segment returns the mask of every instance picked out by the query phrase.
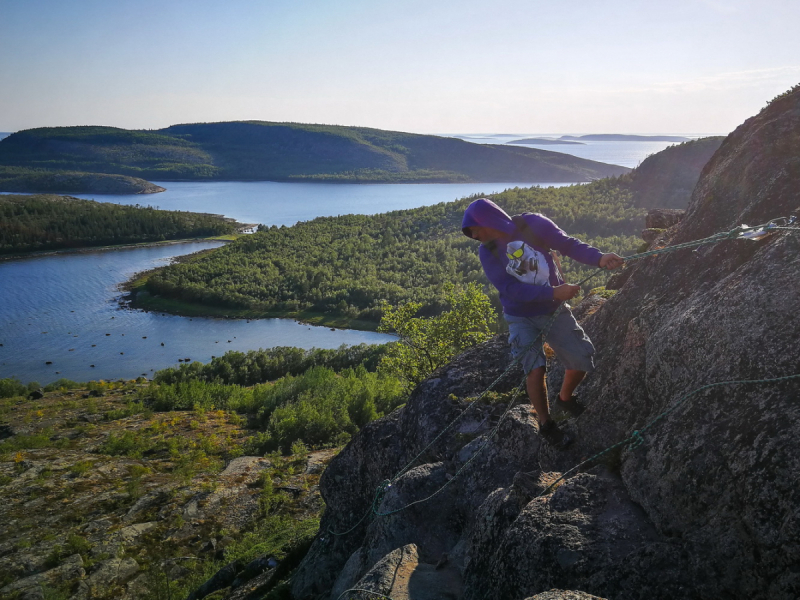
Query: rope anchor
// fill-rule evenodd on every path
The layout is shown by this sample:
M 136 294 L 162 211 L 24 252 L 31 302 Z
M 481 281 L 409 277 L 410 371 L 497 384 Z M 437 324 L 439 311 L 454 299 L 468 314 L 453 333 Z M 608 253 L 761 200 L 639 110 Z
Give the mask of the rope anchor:
M 645 440 L 640 431 L 635 429 L 631 434 L 629 438 L 628 449 L 632 451 L 644 444 Z

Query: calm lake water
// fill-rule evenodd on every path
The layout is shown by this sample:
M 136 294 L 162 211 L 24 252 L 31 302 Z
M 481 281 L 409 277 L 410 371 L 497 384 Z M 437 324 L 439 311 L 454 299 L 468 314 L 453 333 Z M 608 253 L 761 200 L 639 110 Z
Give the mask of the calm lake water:
M 229 350 L 243 351 L 280 346 L 331 348 L 362 343 L 385 343 L 395 338 L 384 334 L 306 326 L 289 319 L 236 320 L 184 317 L 124 309 L 118 304 L 122 294 L 117 287 L 138 272 L 168 264 L 173 257 L 220 245 L 206 242 L 147 248 L 135 248 L 45 256 L 0 262 L 0 377 L 16 377 L 25 382 L 33 380 L 45 384 L 62 377 L 78 381 L 134 377 L 179 364 L 178 358 L 207 362 Z M 221 213 L 240 222 L 288 225 L 320 216 L 355 213 L 372 214 L 451 201 L 475 193 L 487 194 L 527 184 L 451 184 L 377 185 L 252 182 L 167 182 L 168 192 L 144 196 L 79 196 L 104 201 L 158 206 L 163 209 Z
M 152 206 L 167 210 L 178 210 L 222 214 L 243 223 L 291 226 L 299 221 L 306 221 L 321 216 L 333 216 L 349 214 L 375 214 L 449 202 L 475 194 L 486 195 L 514 187 L 549 186 L 561 186 L 570 184 L 495 183 L 467 184 L 345 184 L 257 182 L 153 182 L 167 189 L 163 193 L 145 195 L 102 196 L 78 194 L 74 197 L 128 205 Z
M 198 242 L 177 245 L 45 256 L 0 262 L 0 378 L 15 377 L 24 382 L 35 380 L 44 385 L 61 377 L 79 381 L 103 379 L 134 378 L 144 374 L 150 377 L 154 371 L 179 364 L 178 359 L 190 358 L 204 363 L 231 350 L 243 351 L 278 346 L 336 348 L 343 344 L 384 343 L 394 338 L 384 334 L 306 326 L 289 319 L 238 320 L 181 317 L 120 308 L 121 293 L 117 286 L 137 272 L 167 264 L 171 257 L 218 246 L 218 242 Z

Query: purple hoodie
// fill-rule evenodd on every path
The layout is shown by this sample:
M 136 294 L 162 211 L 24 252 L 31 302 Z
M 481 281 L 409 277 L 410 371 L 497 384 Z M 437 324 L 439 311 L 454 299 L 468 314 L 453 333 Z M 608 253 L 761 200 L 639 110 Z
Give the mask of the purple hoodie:
M 558 307 L 559 301 L 553 299 L 553 287 L 564 283 L 559 275 L 548 249 L 535 245 L 531 246 L 543 254 L 549 266 L 549 285 L 535 285 L 521 281 L 505 271 L 509 261 L 506 255 L 506 244 L 520 239 L 530 245 L 524 234 L 519 231 L 508 214 L 493 202 L 487 199 L 477 199 L 466 209 L 462 223 L 462 229 L 467 236 L 466 228 L 474 226 L 490 227 L 504 234 L 493 243 L 480 245 L 479 256 L 484 270 L 489 280 L 497 289 L 505 313 L 512 316 L 526 317 L 551 313 Z M 587 265 L 598 266 L 602 253 L 597 249 L 575 238 L 569 236 L 547 217 L 539 214 L 529 214 L 524 217 L 529 226 L 550 248 Z M 495 250 L 490 247 L 495 243 Z

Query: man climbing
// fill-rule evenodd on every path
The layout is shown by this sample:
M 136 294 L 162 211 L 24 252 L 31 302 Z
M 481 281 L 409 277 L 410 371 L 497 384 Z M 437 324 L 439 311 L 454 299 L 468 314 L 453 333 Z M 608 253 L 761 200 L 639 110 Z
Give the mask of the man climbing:
M 533 345 L 561 302 L 574 298 L 580 291 L 579 286 L 565 283 L 553 258 L 552 249 L 587 265 L 614 270 L 623 264 L 624 259 L 615 253 L 605 253 L 565 233 L 552 221 L 543 215 L 529 213 L 511 218 L 504 210 L 488 199 L 478 199 L 470 204 L 463 217 L 462 230 L 466 235 L 481 242 L 479 257 L 488 279 L 497 288 L 509 330 L 509 340 L 514 358 L 525 352 L 520 361 L 527 376 L 526 384 L 528 395 L 540 425 L 540 433 L 548 443 L 559 448 L 566 448 L 573 441 L 550 417 L 545 379 L 546 363 L 541 340 Z M 573 416 L 579 416 L 585 409 L 572 394 L 588 372 L 594 369 L 594 347 L 571 313 L 566 304 L 550 327 L 546 340 L 566 368 L 557 403 Z

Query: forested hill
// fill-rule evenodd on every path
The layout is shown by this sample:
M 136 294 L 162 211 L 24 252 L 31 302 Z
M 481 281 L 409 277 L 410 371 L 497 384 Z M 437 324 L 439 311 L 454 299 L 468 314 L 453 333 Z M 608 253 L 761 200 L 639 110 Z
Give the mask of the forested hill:
M 354 215 L 320 218 L 288 227 L 273 227 L 151 274 L 145 285 L 150 295 L 136 301 L 150 303 L 153 296 L 188 303 L 180 307 L 156 303 L 151 308 L 162 310 L 195 311 L 200 307 L 247 311 L 251 316 L 323 316 L 330 322 L 365 327 L 380 321 L 382 300 L 395 304 L 411 301 L 421 302 L 421 315 L 436 315 L 446 307 L 443 283 L 465 284 L 476 281 L 487 284 L 477 257 L 478 244 L 461 233 L 460 221 L 471 197 L 454 202 L 372 216 Z M 644 211 L 634 208 L 627 187 L 616 179 L 606 179 L 589 184 L 557 188 L 516 188 L 491 197 L 511 214 L 529 211 L 543 212 L 567 231 L 607 251 L 632 252 L 641 242 L 637 235 L 644 225 Z M 577 280 L 591 268 L 565 260 L 565 275 Z M 487 285 L 485 290 L 496 300 L 496 291 Z M 592 285 L 602 285 L 602 277 L 592 281 Z
M 128 175 L 153 180 L 244 180 L 375 182 L 512 182 L 580 182 L 623 174 L 630 169 L 539 149 L 470 143 L 459 139 L 355 127 L 248 121 L 177 125 L 156 131 L 137 131 L 108 127 L 74 127 L 40 128 L 17 132 L 0 141 L 0 166 Z
M 635 206 L 642 208 L 686 208 L 703 169 L 723 142 L 725 136 L 713 136 L 690 141 L 669 147 L 662 151 L 647 157 L 638 167 L 622 178 L 628 181 L 635 198 Z

